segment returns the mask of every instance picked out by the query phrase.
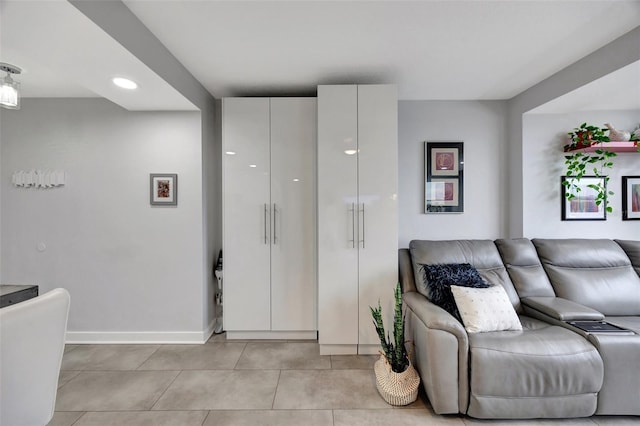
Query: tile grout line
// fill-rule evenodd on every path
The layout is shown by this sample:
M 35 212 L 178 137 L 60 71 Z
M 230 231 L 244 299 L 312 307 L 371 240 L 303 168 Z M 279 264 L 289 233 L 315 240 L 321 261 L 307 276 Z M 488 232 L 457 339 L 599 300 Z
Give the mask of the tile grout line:
M 57 387 L 56 392 L 59 392 L 60 390 L 61 389 L 79 376 L 84 371 L 80 370 L 64 370 L 65 371 L 77 371 L 78 373 L 62 385 Z M 59 376 L 58 379 L 58 383 L 60 379 L 60 377 Z M 62 371 L 64 371 L 63 370 L 59 370 Z
M 166 371 L 177 371 L 178 373 L 174 378 L 162 392 L 158 397 L 151 405 L 148 409 L 143 411 L 147 411 L 151 412 L 160 399 L 165 395 L 167 391 L 173 384 L 177 379 L 183 372 L 185 370 L 163 370 Z M 165 411 L 163 410 L 157 410 L 160 411 Z
M 200 426 L 204 426 L 209 416 L 211 415 L 212 411 L 213 410 L 207 410 L 207 414 L 204 418 Z
M 82 417 L 84 417 L 87 413 L 86 411 L 78 417 L 74 422 L 72 422 L 70 426 L 72 426 L 78 423 Z M 55 411 L 54 414 L 55 416 Z
M 163 345 L 158 345 L 158 347 L 143 361 L 135 368 L 134 367 L 133 371 L 142 371 L 144 370 L 139 370 L 141 366 L 145 364 L 153 355 L 159 351 L 162 346 Z
M 236 370 L 240 360 L 244 354 L 245 351 L 248 345 L 248 342 L 244 342 L 244 345 L 242 350 L 232 369 L 232 371 L 234 371 Z
M 282 373 L 282 372 L 281 368 L 279 371 L 278 378 L 276 384 L 275 391 L 274 389 L 274 394 L 271 407 L 271 410 L 274 410 L 275 401 L 278 390 L 280 378 Z

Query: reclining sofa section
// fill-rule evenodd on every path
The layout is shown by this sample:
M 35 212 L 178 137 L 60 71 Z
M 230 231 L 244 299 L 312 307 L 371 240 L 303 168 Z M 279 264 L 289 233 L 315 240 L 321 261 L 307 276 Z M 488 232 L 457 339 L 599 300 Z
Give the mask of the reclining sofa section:
M 584 240 L 556 240 L 534 239 L 532 243 L 557 297 L 545 300 L 537 300 L 532 305 L 526 297 L 522 299 L 526 313 L 548 322 L 594 319 L 602 320 L 631 331 L 629 333 L 601 334 L 589 334 L 579 329 L 568 326 L 586 338 L 597 348 L 604 363 L 604 382 L 599 394 L 596 414 L 627 415 L 640 415 L 640 278 L 637 271 L 640 264 L 640 241 Z M 554 309 L 549 306 L 568 301 L 578 304 L 573 309 Z
M 640 242 L 603 240 L 514 240 L 497 240 L 411 241 L 409 249 L 399 250 L 400 277 L 407 311 L 407 334 L 414 342 L 416 367 L 420 372 L 425 390 L 436 414 L 463 413 L 475 418 L 547 418 L 586 417 L 595 414 L 640 414 L 639 386 L 640 362 L 640 336 L 632 332 L 617 336 L 590 334 L 569 325 L 564 321 L 604 319 L 640 334 Z M 463 325 L 452 315 L 427 299 L 429 293 L 421 268 L 421 264 L 448 264 L 471 263 L 488 283 L 504 287 L 524 330 L 467 333 Z

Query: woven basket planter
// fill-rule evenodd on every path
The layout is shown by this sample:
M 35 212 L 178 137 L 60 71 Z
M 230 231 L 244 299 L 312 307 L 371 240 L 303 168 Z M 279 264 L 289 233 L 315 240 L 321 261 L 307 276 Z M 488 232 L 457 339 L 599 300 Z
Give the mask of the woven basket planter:
M 374 368 L 376 379 L 376 384 L 378 391 L 385 401 L 392 405 L 402 406 L 407 405 L 413 402 L 417 399 L 420 381 L 420 377 L 411 362 L 404 372 L 400 373 L 394 372 L 391 367 L 385 356 L 381 355 L 380 359 L 375 362 Z

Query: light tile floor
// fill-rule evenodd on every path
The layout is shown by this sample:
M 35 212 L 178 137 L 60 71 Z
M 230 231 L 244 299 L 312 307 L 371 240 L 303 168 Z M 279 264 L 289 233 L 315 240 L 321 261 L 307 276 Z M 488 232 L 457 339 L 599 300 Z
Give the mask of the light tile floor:
M 434 414 L 423 393 L 415 403 L 401 408 L 389 406 L 377 393 L 373 368 L 376 356 L 320 356 L 318 346 L 315 342 L 295 341 L 227 341 L 224 335 L 214 335 L 205 345 L 67 345 L 62 365 L 55 415 L 49 426 L 254 426 L 336 426 L 439 425 L 460 426 L 483 425 L 513 425 L 522 426 L 562 424 L 571 426 L 592 425 L 640 425 L 640 417 L 593 417 L 588 419 L 516 421 L 481 421 L 457 415 L 441 416 Z

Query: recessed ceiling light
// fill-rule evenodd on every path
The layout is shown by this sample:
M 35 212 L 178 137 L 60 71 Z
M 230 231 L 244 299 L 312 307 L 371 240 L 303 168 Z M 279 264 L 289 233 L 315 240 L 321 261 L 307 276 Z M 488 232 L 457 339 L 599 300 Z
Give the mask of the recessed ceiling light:
M 236 152 L 232 151 L 226 151 L 225 154 L 228 155 L 236 155 Z
M 347 155 L 353 155 L 357 153 L 357 150 L 351 149 L 349 149 L 344 151 L 344 153 Z
M 118 77 L 116 77 L 112 79 L 113 83 L 122 88 L 132 90 L 137 88 L 139 86 L 134 81 L 124 78 Z
M 298 182 L 301 180 L 297 178 L 294 178 L 293 180 L 294 182 Z
M 254 164 L 250 164 L 249 167 L 251 168 L 255 168 L 258 166 Z

